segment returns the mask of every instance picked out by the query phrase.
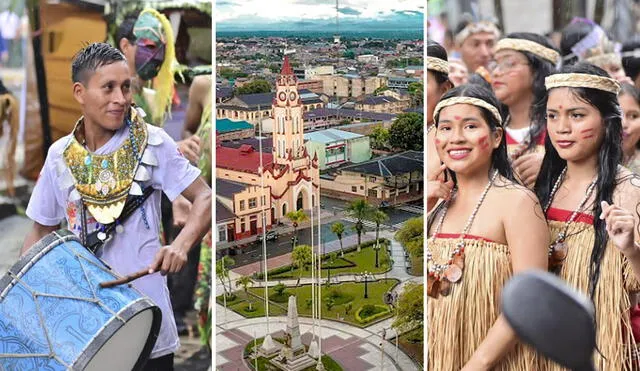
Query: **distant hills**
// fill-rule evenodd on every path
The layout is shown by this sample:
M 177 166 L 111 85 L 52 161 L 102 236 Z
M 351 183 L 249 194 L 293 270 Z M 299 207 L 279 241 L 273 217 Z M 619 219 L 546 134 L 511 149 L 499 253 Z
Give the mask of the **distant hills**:
M 216 23 L 216 31 L 221 34 L 243 32 L 260 31 L 260 35 L 272 30 L 279 34 L 285 32 L 305 33 L 310 32 L 332 34 L 336 32 L 335 18 L 295 20 L 280 19 L 276 20 L 253 16 L 248 16 L 222 21 Z M 403 34 L 408 32 L 422 35 L 424 24 L 424 14 L 420 11 L 397 11 L 375 18 L 364 18 L 355 16 L 344 16 L 340 18 L 339 33 L 346 36 L 351 33 L 362 35 L 370 31 L 386 33 L 398 33 Z M 346 9 L 342 9 L 343 14 Z

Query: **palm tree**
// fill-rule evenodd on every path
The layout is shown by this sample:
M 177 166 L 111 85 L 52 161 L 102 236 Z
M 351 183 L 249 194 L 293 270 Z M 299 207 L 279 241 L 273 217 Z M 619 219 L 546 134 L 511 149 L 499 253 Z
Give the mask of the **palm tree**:
M 371 205 L 364 199 L 359 199 L 351 202 L 348 206 L 346 210 L 348 215 L 358 220 L 353 228 L 357 232 L 358 242 L 357 247 L 357 251 L 360 252 L 361 248 L 361 238 L 364 227 L 363 220 L 367 219 L 372 209 Z
M 236 287 L 238 287 L 242 286 L 248 301 L 249 301 L 249 308 L 251 311 L 252 307 L 252 302 L 249 297 L 248 292 L 248 286 L 252 285 L 253 283 L 252 279 L 248 276 L 241 276 L 236 282 Z
M 299 245 L 294 248 L 292 254 L 291 258 L 293 263 L 299 270 L 299 275 L 298 282 L 299 282 L 303 272 L 308 265 L 310 265 L 312 261 L 311 252 L 311 246 L 307 245 Z
M 229 267 L 236 263 L 235 261 L 226 255 L 221 259 L 216 261 L 216 275 L 219 279 L 222 285 L 223 285 L 224 295 L 226 297 L 228 292 L 230 293 L 231 289 L 231 282 L 229 281 L 229 291 L 225 285 L 224 278 L 227 278 L 229 280 Z
M 293 248 L 295 248 L 297 241 L 297 229 L 300 223 L 304 222 L 304 221 L 308 220 L 308 216 L 306 215 L 302 209 L 300 209 L 296 211 L 292 211 L 286 214 L 285 217 L 286 217 L 291 221 L 294 228 L 294 235 L 295 239 L 294 241 Z
M 381 210 L 378 209 L 371 213 L 370 218 L 371 221 L 375 222 L 376 226 L 376 241 L 375 250 L 376 254 L 375 267 L 378 268 L 379 266 L 378 252 L 379 250 L 379 233 L 380 225 L 388 220 L 389 218 L 387 214 Z
M 345 228 L 343 223 L 339 222 L 336 222 L 331 225 L 331 230 L 338 238 L 340 242 L 341 257 L 344 257 L 343 245 L 342 238 L 345 231 Z

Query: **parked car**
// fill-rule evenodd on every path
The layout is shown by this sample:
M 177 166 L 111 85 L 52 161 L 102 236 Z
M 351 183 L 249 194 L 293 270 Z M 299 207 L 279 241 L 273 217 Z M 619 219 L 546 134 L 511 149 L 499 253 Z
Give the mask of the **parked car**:
M 266 232 L 266 241 L 272 241 L 276 240 L 279 236 L 277 232 L 272 230 Z M 262 242 L 263 234 L 261 233 L 259 234 L 258 234 L 256 238 L 256 242 Z

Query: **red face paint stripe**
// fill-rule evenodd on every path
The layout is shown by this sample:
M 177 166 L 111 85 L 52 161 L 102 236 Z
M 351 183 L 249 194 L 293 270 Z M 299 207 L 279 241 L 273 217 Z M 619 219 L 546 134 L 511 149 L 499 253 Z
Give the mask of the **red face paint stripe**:
M 581 133 L 586 133 L 591 132 L 595 129 L 592 128 L 590 129 L 586 129 L 579 132 Z
M 583 139 L 586 139 L 594 137 L 594 135 L 593 134 L 589 135 L 583 136 Z

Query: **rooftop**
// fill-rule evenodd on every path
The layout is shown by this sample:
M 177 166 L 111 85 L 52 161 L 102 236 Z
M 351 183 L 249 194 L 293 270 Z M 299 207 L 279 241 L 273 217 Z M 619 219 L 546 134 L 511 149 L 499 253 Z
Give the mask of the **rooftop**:
M 384 96 L 367 96 L 362 99 L 358 101 L 358 103 L 368 105 L 376 105 L 390 103 L 394 103 L 398 101 L 396 98 L 390 96 L 386 96 L 382 95 Z
M 415 151 L 407 151 L 397 154 L 381 157 L 365 162 L 353 165 L 342 167 L 340 170 L 379 176 L 385 177 L 389 176 L 400 175 L 416 171 L 421 171 L 424 169 L 423 158 L 423 152 Z
M 303 116 L 305 120 L 311 120 L 316 118 L 333 117 L 333 116 L 337 117 L 359 119 L 367 119 L 375 121 L 388 121 L 392 120 L 397 116 L 394 114 L 372 112 L 349 109 L 323 108 L 318 109 L 315 109 L 305 112 Z
M 326 143 L 330 143 L 343 140 L 348 140 L 363 137 L 363 135 L 358 134 L 336 129 L 327 129 L 324 130 L 306 133 L 304 135 L 304 139 L 314 142 Z
M 235 182 L 216 178 L 216 194 L 228 198 L 232 198 L 234 194 L 241 192 L 246 189 L 247 185 Z
M 225 147 L 230 148 L 234 148 L 238 149 L 243 145 L 249 145 L 259 152 L 260 146 L 260 142 L 262 142 L 262 152 L 271 154 L 273 150 L 273 139 L 270 137 L 264 137 L 261 139 L 254 137 L 252 138 L 246 138 L 237 140 L 229 141 L 222 141 L 220 144 Z
M 222 119 L 216 119 L 216 126 L 215 130 L 220 133 L 224 133 L 243 130 L 249 129 L 253 129 L 255 127 L 248 122 L 243 120 L 239 121 L 233 121 L 227 118 Z
M 235 219 L 235 214 L 230 210 L 222 203 L 220 201 L 216 200 L 216 223 L 223 222 Z
M 221 146 L 216 147 L 216 166 L 219 168 L 257 174 L 260 166 L 260 157 L 262 157 L 263 165 L 265 168 L 274 161 L 271 153 L 261 153 L 255 150 L 253 146 L 247 144 L 243 144 L 238 148 L 232 148 Z

